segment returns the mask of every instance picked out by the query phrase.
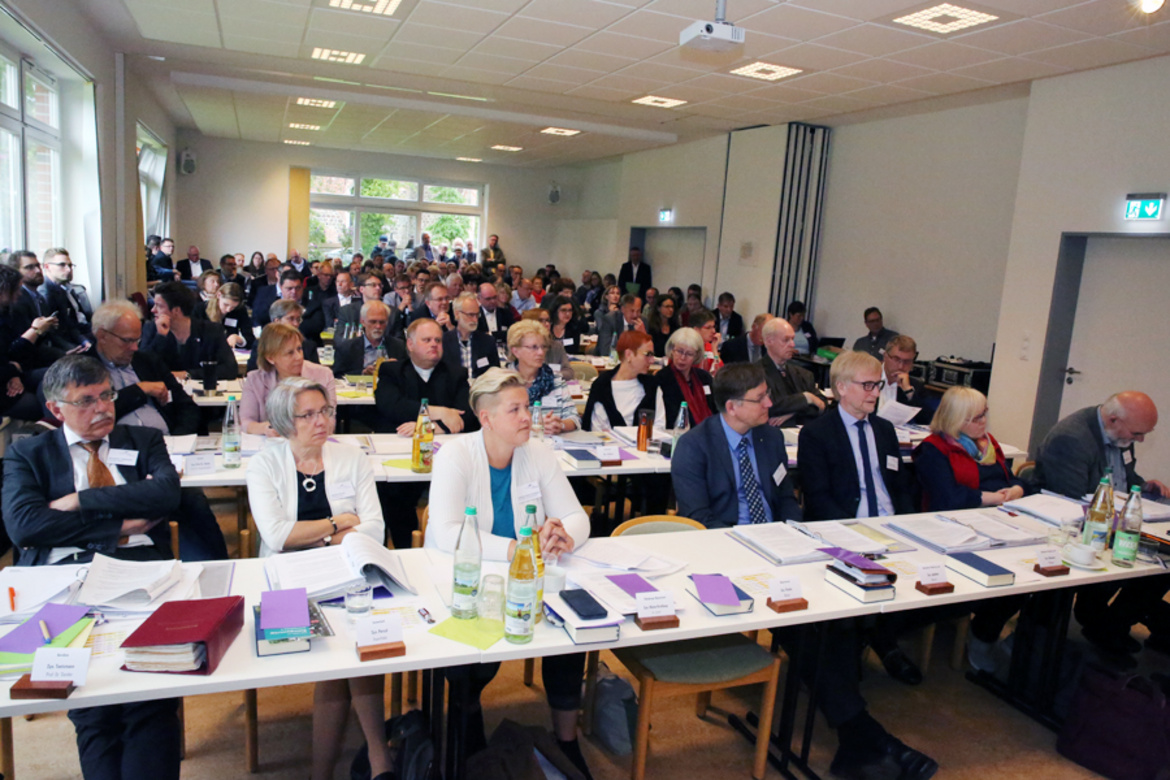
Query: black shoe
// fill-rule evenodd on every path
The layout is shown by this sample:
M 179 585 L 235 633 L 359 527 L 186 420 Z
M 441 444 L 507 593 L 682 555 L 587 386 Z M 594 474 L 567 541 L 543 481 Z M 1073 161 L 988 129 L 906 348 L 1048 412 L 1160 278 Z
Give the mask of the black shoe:
M 938 764 L 928 756 L 906 745 L 891 735 L 886 734 L 878 748 L 862 754 L 846 754 L 840 748 L 830 767 L 830 773 L 843 780 L 929 780 L 938 770 Z
M 1107 653 L 1122 654 L 1132 654 L 1141 651 L 1141 643 L 1129 636 L 1128 629 L 1091 624 L 1082 628 L 1082 636 L 1097 648 Z
M 884 668 L 891 677 L 905 684 L 913 686 L 921 683 L 923 679 L 922 672 L 905 654 L 901 649 L 896 647 L 881 658 Z
M 563 753 L 569 760 L 581 773 L 588 780 L 594 780 L 590 772 L 580 747 L 579 740 L 563 741 L 557 738 L 557 743 Z

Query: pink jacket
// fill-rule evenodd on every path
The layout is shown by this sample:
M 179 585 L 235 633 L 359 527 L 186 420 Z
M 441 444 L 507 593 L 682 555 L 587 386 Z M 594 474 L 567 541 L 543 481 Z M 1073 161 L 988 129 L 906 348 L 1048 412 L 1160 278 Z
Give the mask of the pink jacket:
M 241 403 L 241 425 L 246 427 L 249 423 L 267 421 L 265 402 L 269 394 L 278 383 L 276 370 L 268 371 L 256 369 L 249 372 L 245 378 Z M 321 384 L 326 388 L 329 403 L 336 408 L 337 402 L 334 377 L 329 369 L 315 363 L 305 361 L 302 367 L 301 376 Z

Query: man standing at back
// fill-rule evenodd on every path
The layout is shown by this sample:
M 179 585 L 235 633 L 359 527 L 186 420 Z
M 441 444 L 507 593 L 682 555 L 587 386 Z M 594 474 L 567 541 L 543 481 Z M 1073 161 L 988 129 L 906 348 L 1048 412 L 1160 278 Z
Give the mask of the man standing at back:
M 640 298 L 644 298 L 647 288 L 652 287 L 652 271 L 650 266 L 643 262 L 642 250 L 638 247 L 630 247 L 627 262 L 623 263 L 619 271 L 618 286 L 623 294 L 633 294 Z M 637 289 L 630 289 L 629 284 L 635 284 Z

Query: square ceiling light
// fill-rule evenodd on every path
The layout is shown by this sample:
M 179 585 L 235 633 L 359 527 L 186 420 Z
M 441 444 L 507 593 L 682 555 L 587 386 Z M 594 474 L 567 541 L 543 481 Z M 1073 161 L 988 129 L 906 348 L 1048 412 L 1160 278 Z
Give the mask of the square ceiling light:
M 684 100 L 667 98 L 651 95 L 646 96 L 631 101 L 636 104 L 665 108 L 673 108 L 687 103 L 688 101 Z
M 318 131 L 322 128 L 318 125 L 298 123 L 291 123 L 287 126 L 291 129 L 301 130 Z
M 307 141 L 297 140 L 285 139 L 283 142 L 284 144 L 301 146 L 305 146 L 312 145 Z
M 998 20 L 1001 16 L 948 3 L 943 3 L 908 14 L 895 17 L 891 22 L 942 35 L 947 35 Z
M 296 101 L 297 105 L 310 107 L 327 108 L 334 108 L 336 105 L 336 101 L 330 100 L 300 97 Z
M 777 81 L 803 72 L 802 69 L 787 67 L 758 61 L 751 64 L 731 70 L 730 74 L 744 76 L 770 82 Z
M 518 152 L 522 151 L 523 147 L 504 145 L 493 145 L 491 149 L 500 151 L 513 152 Z
M 402 0 L 329 0 L 329 7 L 376 15 L 392 16 L 399 7 Z
M 542 133 L 556 136 L 567 137 L 575 136 L 581 134 L 580 130 L 555 127 L 548 127 L 539 131 Z
M 314 47 L 311 56 L 313 59 L 346 64 L 361 64 L 366 55 L 362 53 L 351 52 L 326 48 Z

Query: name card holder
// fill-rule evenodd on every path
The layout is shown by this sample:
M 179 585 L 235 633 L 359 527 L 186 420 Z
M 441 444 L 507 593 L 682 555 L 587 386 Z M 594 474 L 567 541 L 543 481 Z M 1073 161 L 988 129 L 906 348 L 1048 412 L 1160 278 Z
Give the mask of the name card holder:
M 392 658 L 405 655 L 406 651 L 405 643 L 401 641 L 364 646 L 355 644 L 359 661 L 364 662 Z
M 1039 549 L 1038 554 L 1038 562 L 1033 566 L 1033 571 L 1046 577 L 1067 575 L 1071 572 L 1069 567 L 1061 563 L 1060 552 L 1055 546 L 1044 546 Z
M 926 595 L 931 596 L 954 592 L 954 585 L 947 580 L 945 566 L 940 563 L 930 563 L 919 566 L 919 579 L 916 583 L 915 588 Z
M 355 648 L 360 662 L 386 659 L 402 656 L 406 651 L 403 636 L 402 621 L 395 615 L 368 615 L 359 619 L 356 625 L 356 635 Z
M 777 600 L 773 600 L 770 596 L 766 603 L 769 608 L 778 613 L 783 613 L 803 610 L 807 609 L 809 605 L 807 599 L 803 598 L 796 598 Z
M 1052 566 L 1042 566 L 1038 563 L 1033 566 L 1033 571 L 1043 576 L 1048 577 L 1067 575 L 1070 573 L 1070 569 L 1067 565 L 1059 564 Z
M 937 582 L 928 584 L 918 581 L 915 586 L 915 589 L 929 596 L 951 593 L 955 590 L 953 583 L 947 582 Z
M 10 699 L 16 700 L 37 699 L 67 699 L 77 686 L 70 680 L 56 680 L 35 682 L 31 682 L 31 674 L 25 673 L 10 689 Z
M 652 617 L 644 617 L 638 616 L 634 619 L 636 624 L 642 631 L 679 627 L 680 623 L 678 616 L 676 615 L 668 615 Z

